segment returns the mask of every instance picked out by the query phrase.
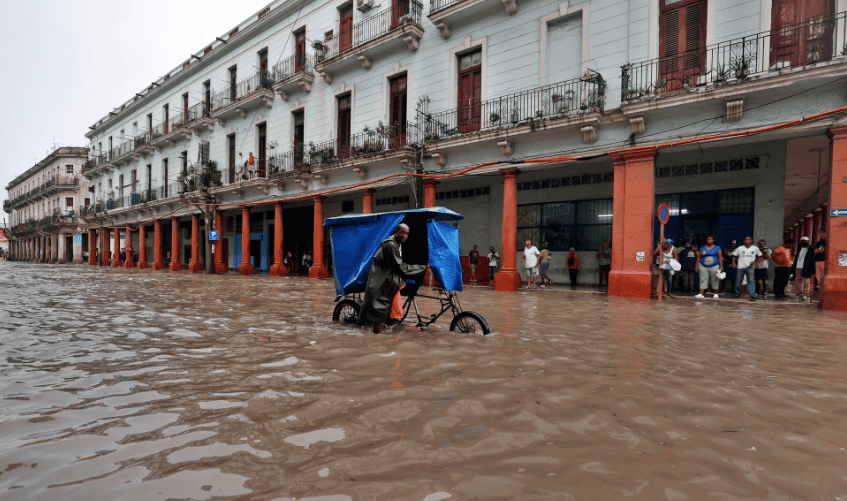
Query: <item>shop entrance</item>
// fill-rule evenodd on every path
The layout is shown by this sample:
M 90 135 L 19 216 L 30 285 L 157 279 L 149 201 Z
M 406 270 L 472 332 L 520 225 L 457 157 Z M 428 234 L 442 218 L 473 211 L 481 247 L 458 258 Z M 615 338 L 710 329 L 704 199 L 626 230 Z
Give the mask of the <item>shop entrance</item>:
M 283 254 L 286 255 L 290 251 L 294 258 L 294 265 L 293 274 L 304 274 L 308 272 L 301 265 L 303 253 L 313 249 L 313 231 L 314 209 L 311 205 L 306 207 L 285 208 L 283 212 Z

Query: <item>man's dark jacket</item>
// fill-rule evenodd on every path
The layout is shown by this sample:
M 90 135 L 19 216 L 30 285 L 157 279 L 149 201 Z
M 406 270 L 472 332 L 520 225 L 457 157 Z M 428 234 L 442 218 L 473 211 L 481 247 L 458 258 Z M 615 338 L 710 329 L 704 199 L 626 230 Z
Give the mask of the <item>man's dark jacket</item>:
M 413 277 L 421 275 L 425 272 L 427 266 L 419 265 L 412 265 L 404 263 L 401 255 L 399 245 L 392 235 L 382 242 L 372 261 L 363 303 L 360 308 L 358 323 L 362 325 L 387 322 L 390 313 L 391 301 L 399 290 L 406 277 Z

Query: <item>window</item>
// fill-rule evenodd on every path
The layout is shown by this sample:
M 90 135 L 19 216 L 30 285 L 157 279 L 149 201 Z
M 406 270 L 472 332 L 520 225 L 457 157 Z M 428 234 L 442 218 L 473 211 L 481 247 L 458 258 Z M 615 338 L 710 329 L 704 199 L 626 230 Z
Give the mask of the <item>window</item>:
M 236 101 L 237 83 L 237 66 L 234 66 L 229 69 L 229 95 L 230 103 Z
M 166 134 L 170 131 L 168 130 L 169 110 L 169 104 L 164 104 L 162 110 L 163 108 L 163 133 Z
M 89 198 L 85 198 L 84 201 L 84 206 L 87 207 L 91 205 L 91 199 Z
M 707 235 L 714 235 L 719 246 L 724 247 L 733 239 L 740 240 L 744 235 L 753 233 L 754 195 L 754 188 L 742 188 L 738 189 L 659 195 L 655 197 L 655 204 L 665 203 L 669 205 L 671 218 L 665 229 L 665 236 L 674 240 L 691 241 L 701 246 Z M 657 220 L 654 224 L 654 235 L 659 235 L 659 224 Z
M 337 98 L 338 104 L 337 126 L 338 148 L 338 158 L 344 159 L 349 157 L 351 133 L 351 95 L 347 94 Z
M 204 93 L 204 114 L 208 114 L 210 109 L 211 103 L 211 83 L 209 79 L 203 83 Z
M 545 60 L 545 83 L 548 85 L 581 77 L 582 70 L 582 15 L 581 11 L 573 15 L 556 19 L 547 23 L 546 52 L 548 56 Z
M 390 142 L 389 146 L 391 149 L 402 146 L 406 144 L 407 96 L 407 75 L 403 74 L 389 80 L 390 85 L 389 120 L 389 124 L 391 128 Z
M 305 27 L 304 27 L 294 33 L 295 41 L 295 71 L 299 72 L 304 69 L 306 54 L 306 36 Z
M 66 165 L 66 174 L 73 174 L 74 172 L 74 166 L 72 165 Z
M 349 50 L 352 46 L 353 34 L 353 7 L 351 3 L 339 9 L 339 53 Z
M 74 205 L 73 201 L 75 200 L 71 197 L 66 197 L 65 200 L 66 204 L 65 204 L 67 209 L 68 208 L 72 209 Z
M 667 0 L 661 0 L 660 37 L 660 56 L 663 60 L 660 64 L 661 79 L 666 80 L 666 90 L 671 91 L 682 90 L 684 82 L 691 86 L 696 85 L 696 79 L 703 71 L 705 60 L 706 0 L 684 0 L 671 3 Z
M 546 242 L 550 251 L 566 251 L 571 247 L 581 250 L 592 250 L 599 249 L 603 240 L 610 240 L 612 229 L 612 199 L 593 200 L 524 205 L 518 207 L 518 235 L 517 248 L 523 248 L 523 241 L 530 240 L 536 245 Z
M 481 123 L 481 50 L 477 50 L 459 56 L 458 93 L 458 125 L 460 133 L 467 133 L 479 131 Z

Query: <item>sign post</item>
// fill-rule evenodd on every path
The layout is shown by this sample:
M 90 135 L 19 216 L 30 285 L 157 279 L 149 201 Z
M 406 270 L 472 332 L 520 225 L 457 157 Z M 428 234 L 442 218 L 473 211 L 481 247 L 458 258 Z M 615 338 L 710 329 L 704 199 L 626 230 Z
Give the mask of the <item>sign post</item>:
M 661 247 L 664 242 L 664 233 L 665 225 L 669 222 L 670 214 L 670 210 L 667 204 L 664 203 L 659 205 L 657 213 L 660 224 L 659 254 L 659 261 L 657 285 L 658 285 L 657 296 L 659 301 L 661 302 L 663 295 L 664 282 L 662 260 L 662 252 Z

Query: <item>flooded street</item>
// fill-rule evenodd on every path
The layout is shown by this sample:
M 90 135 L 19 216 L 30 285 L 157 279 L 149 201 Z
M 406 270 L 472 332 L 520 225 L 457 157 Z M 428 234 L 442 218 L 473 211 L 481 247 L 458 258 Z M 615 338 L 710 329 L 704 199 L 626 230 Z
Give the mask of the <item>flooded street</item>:
M 683 300 L 647 303 L 572 292 L 526 291 L 503 295 L 479 287 L 461 294 L 462 306 L 485 316 L 493 335 L 469 337 L 449 332 L 449 313 L 426 332 L 400 326 L 381 335 L 330 322 L 334 297 L 333 282 L 293 278 L 217 276 L 0 262 L 0 500 L 312 499 L 318 501 L 484 499 L 556 500 L 613 499 L 847 499 L 847 318 L 796 305 Z

